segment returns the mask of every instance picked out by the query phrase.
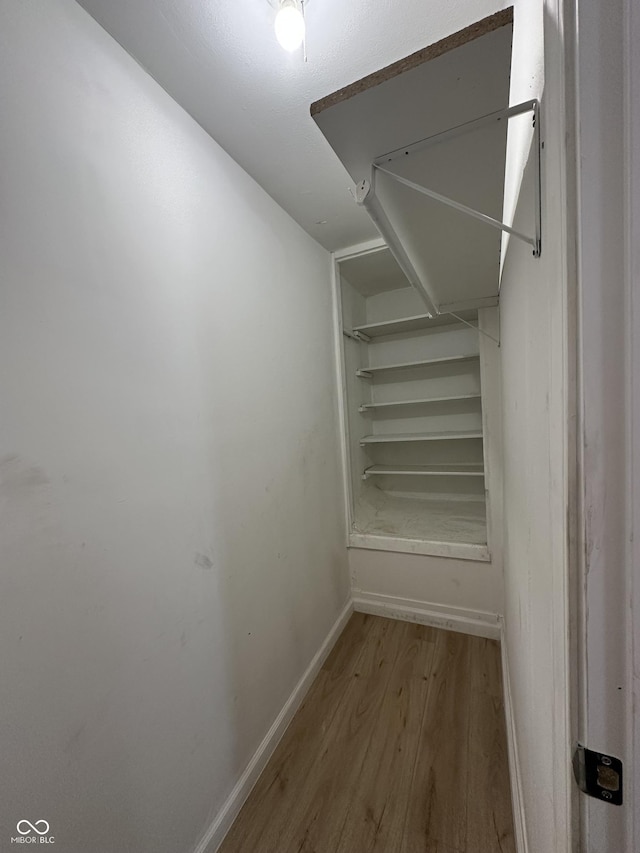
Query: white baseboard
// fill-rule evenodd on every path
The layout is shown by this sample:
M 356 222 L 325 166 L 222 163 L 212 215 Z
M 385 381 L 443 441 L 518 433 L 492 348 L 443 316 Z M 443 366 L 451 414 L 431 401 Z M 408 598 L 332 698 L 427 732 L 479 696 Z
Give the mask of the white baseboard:
M 346 605 L 318 651 L 312 660 L 261 743 L 219 812 L 205 832 L 202 838 L 195 848 L 194 853 L 214 853 L 219 847 L 278 744 L 324 662 L 343 630 L 354 609 L 351 599 Z
M 511 690 L 507 648 L 504 635 L 504 622 L 501 626 L 501 650 L 504 704 L 506 724 L 508 755 L 515 840 L 516 846 L 516 853 L 528 853 L 528 847 L 522 790 L 522 784 L 517 742 Z
M 495 614 L 442 605 L 369 592 L 353 589 L 353 604 L 356 611 L 422 624 L 462 633 L 494 639 L 500 639 L 500 618 Z

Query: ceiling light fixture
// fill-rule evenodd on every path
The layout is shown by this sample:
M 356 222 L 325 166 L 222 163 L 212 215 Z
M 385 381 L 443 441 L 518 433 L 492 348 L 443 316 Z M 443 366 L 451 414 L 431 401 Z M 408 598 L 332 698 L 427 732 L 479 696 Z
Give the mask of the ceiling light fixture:
M 304 0 L 279 0 L 277 13 L 275 21 L 275 33 L 278 41 L 285 50 L 292 52 L 304 44 L 305 36 Z

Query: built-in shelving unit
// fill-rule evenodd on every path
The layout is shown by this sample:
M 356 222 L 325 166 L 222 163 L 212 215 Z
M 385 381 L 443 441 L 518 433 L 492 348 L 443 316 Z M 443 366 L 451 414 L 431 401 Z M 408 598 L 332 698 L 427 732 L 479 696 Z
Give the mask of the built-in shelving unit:
M 477 310 L 466 310 L 456 315 L 427 316 L 418 292 L 409 285 L 387 249 L 340 262 L 339 279 L 343 329 L 345 410 L 348 436 L 352 536 L 375 548 L 376 536 L 386 543 L 408 541 L 412 550 L 437 553 L 450 544 L 454 554 L 488 559 L 480 345 Z

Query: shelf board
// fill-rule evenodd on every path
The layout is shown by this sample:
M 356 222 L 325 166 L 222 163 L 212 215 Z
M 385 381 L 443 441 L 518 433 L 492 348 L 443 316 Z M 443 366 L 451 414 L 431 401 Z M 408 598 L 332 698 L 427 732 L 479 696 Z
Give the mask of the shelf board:
M 363 533 L 351 532 L 349 536 L 350 547 L 387 552 L 416 554 L 486 562 L 491 562 L 491 554 L 486 544 L 472 544 L 455 541 L 434 541 L 433 537 L 439 534 L 429 533 L 430 538 L 411 538 L 411 534 L 405 535 L 374 532 L 370 533 Z M 475 538 L 475 533 L 467 538 Z M 486 534 L 482 537 L 486 542 Z
M 436 138 L 453 128 L 460 128 L 482 116 L 505 110 L 509 105 L 510 70 L 512 62 L 513 9 L 505 9 L 361 79 L 313 104 L 311 115 L 356 185 L 371 176 L 372 164 L 385 156 L 397 173 L 439 193 L 498 219 L 502 217 L 507 134 L 507 120 L 497 120 L 468 132 L 446 137 L 446 143 L 417 147 L 412 143 Z M 436 307 L 451 305 L 455 309 L 498 303 L 501 232 L 407 188 L 378 171 L 371 215 L 382 229 L 410 263 L 403 262 L 412 284 Z
M 382 372 L 387 371 L 418 368 L 433 365 L 451 363 L 470 360 L 479 360 L 479 353 L 461 355 L 440 357 L 438 358 L 405 363 L 366 367 L 361 368 L 356 370 L 356 376 L 363 378 L 367 378 L 372 375 Z
M 452 463 L 448 464 L 407 466 L 375 465 L 366 468 L 361 478 L 367 479 L 371 476 L 392 476 L 396 475 L 409 476 L 475 476 L 484 477 L 484 466 L 479 463 Z
M 409 317 L 356 326 L 353 331 L 359 331 L 372 338 L 380 337 L 405 332 L 417 331 L 449 325 L 459 325 L 461 321 L 449 314 L 431 316 L 427 314 L 423 314 Z M 459 316 L 468 322 L 477 321 L 477 312 L 472 310 L 458 312 Z
M 410 406 L 423 405 L 435 403 L 449 402 L 465 400 L 481 399 L 481 394 L 470 394 L 447 396 L 411 400 L 386 402 L 375 402 L 362 404 L 359 408 L 360 413 L 381 408 L 392 408 Z
M 360 440 L 360 445 L 379 443 L 390 443 L 403 442 L 426 441 L 470 439 L 482 439 L 483 435 L 481 430 L 452 430 L 436 432 L 424 433 L 392 434 L 375 434 L 363 436 Z

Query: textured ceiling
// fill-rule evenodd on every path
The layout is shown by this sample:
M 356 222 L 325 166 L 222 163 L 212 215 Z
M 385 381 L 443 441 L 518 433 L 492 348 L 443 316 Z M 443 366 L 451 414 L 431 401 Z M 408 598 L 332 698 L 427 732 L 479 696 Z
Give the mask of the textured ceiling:
M 365 212 L 357 207 L 349 192 L 352 182 L 309 115 L 310 103 L 509 4 L 508 0 L 453 0 L 447 4 L 439 0 L 309 0 L 306 11 L 308 63 L 303 63 L 301 51 L 291 55 L 280 49 L 273 32 L 274 9 L 268 0 L 78 0 L 82 5 L 302 227 L 328 249 L 343 248 L 377 235 Z

